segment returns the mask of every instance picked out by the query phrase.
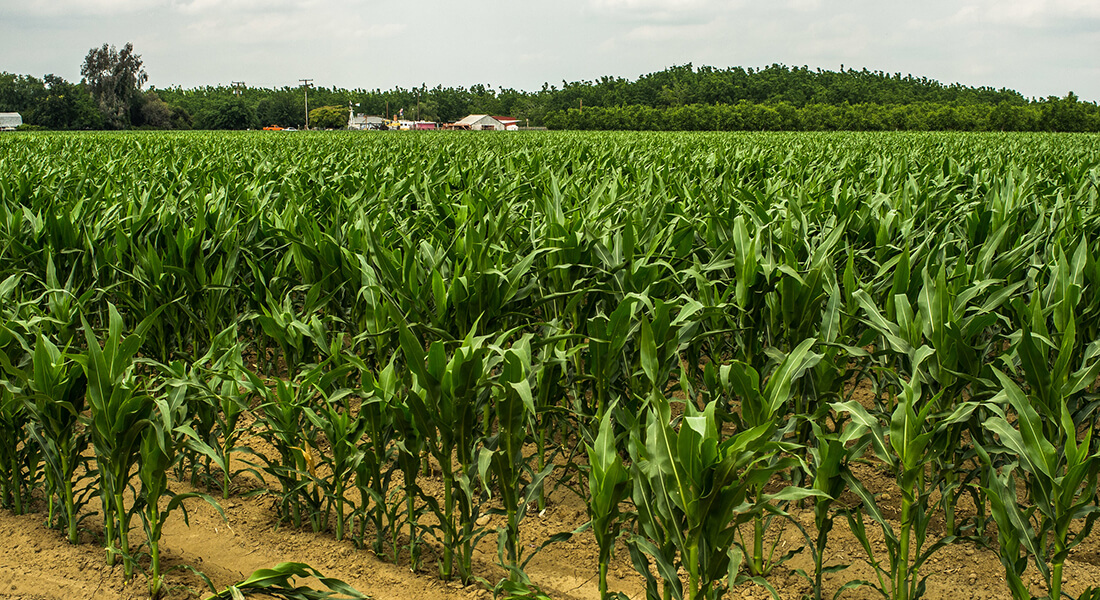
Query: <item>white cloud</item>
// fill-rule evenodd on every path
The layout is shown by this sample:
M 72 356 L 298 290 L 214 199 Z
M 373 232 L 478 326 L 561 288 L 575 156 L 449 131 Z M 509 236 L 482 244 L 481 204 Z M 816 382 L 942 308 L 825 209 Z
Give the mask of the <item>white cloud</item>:
M 956 24 L 964 24 L 978 22 L 1021 26 L 1034 28 L 1048 26 L 1057 22 L 1078 19 L 1100 19 L 1100 3 L 1093 0 L 975 0 L 964 5 L 950 17 L 949 22 Z
M 597 14 L 616 21 L 638 21 L 661 24 L 676 24 L 705 22 L 717 15 L 726 14 L 745 3 L 738 0 L 591 0 L 591 6 Z
M 622 36 L 622 40 L 652 43 L 660 42 L 691 40 L 697 40 L 703 37 L 708 37 L 715 32 L 716 26 L 713 22 L 708 24 L 670 25 L 643 25 L 632 29 Z
M 35 17 L 82 16 L 112 16 L 162 8 L 167 3 L 159 0 L 31 0 L 24 2 L 11 2 L 12 6 L 5 7 L 5 12 L 16 15 Z
M 183 14 L 224 13 L 269 12 L 292 11 L 301 10 L 313 3 L 290 0 L 172 0 L 172 7 Z
M 610 11 L 632 11 L 645 12 L 687 10 L 702 8 L 708 4 L 708 0 L 593 0 L 592 5 L 598 9 Z

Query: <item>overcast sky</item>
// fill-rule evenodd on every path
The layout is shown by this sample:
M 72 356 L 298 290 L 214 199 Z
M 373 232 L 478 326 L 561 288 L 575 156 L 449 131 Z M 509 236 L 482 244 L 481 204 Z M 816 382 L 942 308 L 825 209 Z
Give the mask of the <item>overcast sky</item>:
M 1100 0 L 554 0 L 414 0 L 384 3 L 371 0 L 0 0 L 0 70 L 39 76 L 50 72 L 78 82 L 80 65 L 89 48 L 106 43 L 120 46 L 130 40 L 143 58 L 150 83 L 159 87 L 225 85 L 235 80 L 262 87 L 297 86 L 299 78 L 312 78 L 315 85 L 373 89 L 426 85 L 468 86 L 476 83 L 529 90 L 607 75 L 634 78 L 672 65 L 763 66 L 773 63 L 837 70 L 841 66 L 931 77 L 945 83 L 1014 88 L 1029 97 L 1062 96 L 1072 90 L 1085 100 L 1100 101 Z

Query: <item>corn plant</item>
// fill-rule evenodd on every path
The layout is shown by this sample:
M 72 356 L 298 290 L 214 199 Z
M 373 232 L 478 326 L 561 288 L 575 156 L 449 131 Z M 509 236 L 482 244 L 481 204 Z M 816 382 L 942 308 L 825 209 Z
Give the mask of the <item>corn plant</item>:
M 588 501 L 586 505 L 591 527 L 599 549 L 598 562 L 599 588 L 601 600 L 609 599 L 607 573 L 615 544 L 620 535 L 624 520 L 621 510 L 621 503 L 631 495 L 631 479 L 629 470 L 625 467 L 619 454 L 611 418 L 615 407 L 614 402 L 602 419 L 594 444 L 586 445 L 590 470 L 588 475 L 589 489 Z
M 0 501 L 17 514 L 23 514 L 29 509 L 30 494 L 36 475 L 37 447 L 24 443 L 26 439 L 25 426 L 29 421 L 26 408 L 22 398 L 7 388 L 0 388 L 0 435 L 4 435 L 0 447 Z
M 328 452 L 321 455 L 319 462 L 328 466 L 327 474 L 319 477 L 315 468 L 311 472 L 313 484 L 320 487 L 324 493 L 326 505 L 324 512 L 326 522 L 330 513 L 335 514 L 335 538 L 341 541 L 345 535 L 347 517 L 345 491 L 360 463 L 364 458 L 364 452 L 360 447 L 361 439 L 371 424 L 366 414 L 353 408 L 349 401 L 349 391 L 345 391 L 332 397 L 323 398 L 316 408 L 306 407 L 302 409 L 305 416 L 328 442 Z
M 409 533 L 407 546 L 411 570 L 415 571 L 419 569 L 421 556 L 422 539 L 424 532 L 420 519 L 425 507 L 422 501 L 418 506 L 418 500 L 424 497 L 418 482 L 418 477 L 424 467 L 427 442 L 417 426 L 415 418 L 407 402 L 391 404 L 391 416 L 396 442 L 394 457 L 395 466 L 402 476 L 402 501 L 393 502 L 394 513 L 391 517 L 391 543 L 392 555 L 395 561 L 399 555 L 400 533 L 401 521 L 395 518 L 400 506 L 404 505 L 402 517 Z
M 999 555 L 1006 571 L 1006 577 L 1014 599 L 1030 598 L 1030 594 L 1021 578 L 1029 556 L 1046 583 L 1052 599 L 1061 598 L 1064 563 L 1070 550 L 1088 537 L 1100 512 L 1096 499 L 1100 457 L 1092 448 L 1092 427 L 1086 427 L 1080 438 L 1068 404 L 1063 402 L 1058 418 L 1052 422 L 1045 421 L 1041 398 L 1037 392 L 1026 394 L 1008 377 L 998 371 L 997 376 L 1003 388 L 1003 393 L 993 400 L 1003 400 L 1004 410 L 985 421 L 985 427 L 998 436 L 998 442 L 983 449 L 982 455 L 988 471 L 988 492 L 1001 543 Z M 1095 380 L 1099 367 L 1097 362 L 1075 374 L 1076 387 Z M 1027 503 L 1022 503 L 1017 497 L 1017 470 L 1027 490 Z M 1070 525 L 1083 519 L 1083 526 L 1075 531 Z M 993 463 L 990 455 L 1003 455 L 1004 459 Z M 1015 426 L 1007 417 L 1015 413 Z
M 275 341 L 280 350 L 288 376 L 295 374 L 309 363 L 317 360 L 319 349 L 327 346 L 323 340 L 327 339 L 324 323 L 318 313 L 321 300 L 319 296 L 321 289 L 318 285 L 307 289 L 300 310 L 296 307 L 293 294 L 287 294 L 280 303 L 267 292 L 266 302 L 262 307 L 262 312 L 254 316 L 266 337 Z
M 75 478 L 77 470 L 87 463 L 83 453 L 88 443 L 87 433 L 77 426 L 84 411 L 88 378 L 72 354 L 60 350 L 51 342 L 40 334 L 35 346 L 33 377 L 29 383 L 34 394 L 24 400 L 31 420 L 26 429 L 41 450 L 47 486 L 48 504 L 48 522 L 52 525 L 55 521 L 55 510 L 60 507 L 61 517 L 67 540 L 73 544 L 78 542 L 78 512 L 87 500 L 86 494 L 77 494 Z
M 143 341 L 144 334 L 157 314 L 150 315 L 128 335 L 123 335 L 123 319 L 113 305 L 109 305 L 109 322 L 105 340 L 102 346 L 87 321 L 83 321 L 88 353 L 78 356 L 88 381 L 87 396 L 90 412 L 86 426 L 90 432 L 99 478 L 99 488 L 103 507 L 105 542 L 108 564 L 115 564 L 117 557 L 122 556 L 125 578 L 132 577 L 134 562 L 129 541 L 130 520 L 133 514 L 124 504 L 124 495 L 140 457 L 141 436 L 153 415 L 153 400 L 141 387 L 134 369 L 134 358 Z
M 186 410 L 185 389 L 176 387 L 165 396 L 160 396 L 154 400 L 156 407 L 141 435 L 139 465 L 137 473 L 140 484 L 134 507 L 139 512 L 145 532 L 151 562 L 148 582 L 150 597 L 155 600 L 163 593 L 163 571 L 161 565 L 160 540 L 164 525 L 169 516 L 178 509 L 182 510 L 186 523 L 187 511 L 183 501 L 190 498 L 202 498 L 214 507 L 224 519 L 224 514 L 212 497 L 199 492 L 175 493 L 170 490 L 168 484 L 168 474 L 178 456 L 178 450 L 185 444 L 204 444 L 186 425 Z M 163 498 L 169 499 L 167 505 L 162 508 L 159 501 Z
M 795 445 L 780 442 L 792 432 L 798 421 L 785 414 L 784 405 L 791 400 L 792 385 L 820 361 L 821 355 L 811 351 L 816 339 L 810 338 L 803 341 L 779 364 L 761 390 L 759 373 L 746 363 L 736 361 L 716 369 L 710 364 L 705 371 L 705 379 L 711 391 L 741 398 L 741 412 L 728 417 L 740 431 L 754 430 L 762 427 L 770 428 L 782 453 L 774 452 L 754 466 L 759 474 L 785 473 L 805 467 L 793 453 Z M 765 549 L 765 531 L 775 518 L 789 520 L 789 515 L 772 501 L 785 502 L 817 495 L 817 490 L 788 485 L 780 496 L 765 494 L 765 488 L 772 478 L 760 476 L 753 479 L 750 497 L 754 504 L 753 517 L 753 533 L 751 547 L 741 539 L 738 543 L 748 560 L 747 567 L 753 576 L 767 576 L 774 567 L 788 559 L 800 549 L 781 557 L 775 557 L 777 539 L 770 549 Z
M 688 402 L 677 431 L 668 399 L 654 392 L 647 404 L 644 428 L 639 424 L 631 434 L 630 452 L 632 461 L 633 502 L 638 512 L 638 533 L 627 540 L 635 567 L 646 579 L 647 598 L 703 599 L 721 597 L 725 589 L 739 582 L 738 571 L 742 556 L 734 543 L 738 526 L 752 520 L 760 509 L 751 503 L 751 495 L 760 481 L 769 481 L 776 472 L 772 458 L 781 448 L 770 438 L 775 425 L 764 424 L 723 439 L 716 414 L 717 403 L 712 401 L 701 411 Z M 650 572 L 650 558 L 664 582 L 661 588 Z M 678 566 L 688 573 L 688 584 L 685 590 L 678 574 Z
M 201 482 L 211 488 L 220 488 L 222 499 L 230 498 L 233 478 L 243 473 L 250 473 L 261 479 L 259 472 L 247 460 L 244 467 L 233 469 L 234 455 L 254 455 L 250 447 L 239 444 L 252 428 L 242 424 L 241 418 L 248 409 L 247 396 L 237 378 L 243 368 L 240 345 L 236 342 L 237 326 L 230 326 L 215 336 L 206 353 L 193 362 L 175 361 L 165 369 L 169 385 L 182 389 L 188 406 L 189 426 L 203 443 L 181 448 L 181 457 L 175 463 L 179 474 L 189 464 L 193 486 Z
M 489 395 L 487 375 L 496 366 L 498 353 L 493 351 L 501 342 L 490 346 L 488 336 L 475 336 L 472 328 L 448 359 L 442 342 L 433 342 L 425 355 L 419 340 L 402 324 L 400 330 L 402 349 L 413 378 L 406 401 L 428 451 L 435 459 L 440 469 L 444 488 L 443 505 L 435 511 L 442 531 L 443 559 L 440 568 L 443 579 L 450 580 L 454 574 L 455 552 L 457 548 L 459 577 L 466 582 L 472 575 L 472 560 L 474 524 L 478 518 L 477 514 L 479 487 L 476 482 L 478 474 L 474 456 L 478 441 L 483 435 L 482 424 L 479 419 Z
M 386 538 L 396 528 L 394 514 L 389 507 L 388 496 L 393 472 L 392 461 L 396 432 L 394 428 L 392 405 L 396 400 L 398 380 L 392 363 L 379 373 L 376 380 L 365 364 L 361 364 L 361 393 L 359 415 L 368 422 L 365 432 L 367 439 L 361 446 L 362 454 L 356 466 L 354 484 L 360 495 L 360 503 L 355 512 L 360 522 L 355 534 L 357 544 L 363 547 L 367 521 L 372 522 L 375 532 L 375 538 L 372 546 L 376 555 L 383 556 Z
M 625 380 L 629 375 L 623 361 L 623 352 L 631 338 L 632 321 L 636 310 L 637 297 L 628 297 L 618 304 L 610 315 L 598 314 L 588 321 L 587 330 L 589 337 L 587 352 L 588 363 L 586 371 L 592 379 L 592 392 L 596 406 L 587 406 L 583 394 L 579 394 L 575 401 L 580 404 L 580 414 L 601 418 L 612 401 L 614 390 L 625 388 Z
M 503 507 L 497 511 L 506 516 L 505 526 L 498 530 L 498 559 L 508 573 L 508 579 L 514 582 L 520 580 L 524 564 L 519 526 L 528 506 L 538 495 L 542 481 L 554 468 L 553 464 L 547 465 L 542 471 L 536 472 L 523 452 L 523 446 L 528 440 L 528 423 L 535 413 L 534 400 L 529 380 L 532 371 L 530 337 L 524 336 L 502 352 L 499 377 L 494 383 L 494 396 L 496 432 L 488 437 L 478 455 L 479 476 L 486 493 L 494 486 L 499 492 L 499 498 Z
M 934 552 L 953 541 L 955 536 L 949 534 L 925 547 L 932 514 L 929 510 L 930 496 L 943 474 L 928 471 L 927 465 L 948 450 L 947 443 L 952 439 L 949 433 L 955 425 L 969 417 L 975 405 L 963 406 L 950 414 L 935 413 L 938 398 L 922 399 L 922 386 L 918 383 L 902 382 L 895 409 L 887 418 L 887 429 L 855 400 L 832 404 L 835 411 L 849 414 L 852 420 L 842 437 L 849 440 L 865 438 L 860 444 L 871 447 L 876 458 L 884 464 L 895 477 L 901 497 L 900 523 L 898 531 L 886 520 L 876 498 L 852 475 L 845 476 L 849 487 L 862 500 L 862 510 L 852 510 L 847 513 L 849 525 L 867 554 L 867 561 L 875 570 L 877 582 L 874 586 L 888 600 L 909 600 L 923 596 L 927 576 L 920 578 L 920 569 Z M 864 511 L 882 531 L 886 549 L 885 559 L 875 554 L 868 534 Z
M 23 300 L 18 289 L 23 276 L 15 274 L 0 283 L 0 365 L 4 378 L 0 383 L 0 484 L 0 504 L 22 515 L 26 510 L 30 491 L 35 481 L 38 458 L 35 444 L 23 443 L 29 441 L 25 428 L 29 421 L 28 411 L 23 396 L 34 391 L 28 389 L 34 350 L 30 342 L 37 334 L 36 318 L 32 303 Z
M 224 590 L 209 596 L 204 600 L 237 600 L 256 594 L 288 600 L 362 600 L 369 598 L 341 580 L 327 577 L 312 567 L 304 563 L 284 562 L 270 568 L 256 570 L 246 578 L 229 586 Z M 294 578 L 315 578 L 329 591 L 317 590 L 304 585 L 294 585 Z
M 305 373 L 296 381 L 276 380 L 273 386 L 246 367 L 243 371 L 245 388 L 260 398 L 259 415 L 256 421 L 257 435 L 272 445 L 278 454 L 274 457 L 261 457 L 264 464 L 262 470 L 273 477 L 280 486 L 276 493 L 279 498 L 277 510 L 280 522 L 289 522 L 295 528 L 301 527 L 304 517 L 316 532 L 321 529 L 323 500 L 318 488 L 310 483 L 317 464 L 312 448 L 316 448 L 313 431 L 305 414 L 306 405 L 314 391 L 314 383 L 323 376 L 322 368 L 314 368 Z
M 795 571 L 810 582 L 813 600 L 822 600 L 824 592 L 823 576 L 839 572 L 851 565 L 845 564 L 826 566 L 829 535 L 839 514 L 833 507 L 853 478 L 850 466 L 851 459 L 859 456 L 865 450 L 866 438 L 855 443 L 851 436 L 859 433 L 857 428 L 844 428 L 838 423 L 833 430 L 826 430 L 818 422 L 811 422 L 812 432 L 818 443 L 807 450 L 812 489 L 818 493 L 813 496 L 813 508 L 814 530 L 812 534 L 804 532 L 813 559 L 814 567 L 812 577 L 799 568 Z M 834 600 L 849 589 L 860 586 L 863 582 L 853 581 L 841 585 L 833 595 Z

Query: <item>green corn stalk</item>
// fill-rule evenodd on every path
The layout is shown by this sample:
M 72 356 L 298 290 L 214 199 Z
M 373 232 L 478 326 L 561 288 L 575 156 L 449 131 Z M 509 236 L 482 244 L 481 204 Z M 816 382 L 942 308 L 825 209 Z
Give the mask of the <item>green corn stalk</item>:
M 70 272 L 65 284 L 62 286 L 57 276 L 53 256 L 49 256 L 47 261 L 45 284 L 48 313 L 52 322 L 51 325 L 56 328 L 56 338 L 65 345 L 71 343 L 76 332 L 80 307 L 88 306 L 97 292 L 95 289 L 89 289 L 77 296 L 74 282 L 78 269 L 74 267 Z
M 314 480 L 315 485 L 319 485 L 324 492 L 328 506 L 325 511 L 326 515 L 330 512 L 335 513 L 335 538 L 342 541 L 346 530 L 345 492 L 347 485 L 364 457 L 359 443 L 371 424 L 364 411 L 355 411 L 347 400 L 350 391 L 346 390 L 334 397 L 324 399 L 315 410 L 307 406 L 302 409 L 306 417 L 328 442 L 329 450 L 320 460 L 329 467 L 327 476 Z
M 393 460 L 395 433 L 392 415 L 398 381 L 392 361 L 375 379 L 365 365 L 361 363 L 361 387 L 363 395 L 359 408 L 361 417 L 368 421 L 366 435 L 369 441 L 363 443 L 361 459 L 355 470 L 355 485 L 360 494 L 359 527 L 356 533 L 357 544 L 362 546 L 367 520 L 372 521 L 375 531 L 373 549 L 376 555 L 383 556 L 385 541 L 395 527 L 386 501 L 394 468 L 388 466 Z
M 241 424 L 241 418 L 248 409 L 247 399 L 237 378 L 243 367 L 240 345 L 236 342 L 237 330 L 235 325 L 225 329 L 215 337 L 205 355 L 189 365 L 177 360 L 167 368 L 168 384 L 182 389 L 188 405 L 189 425 L 203 443 L 181 448 L 181 458 L 175 462 L 179 473 L 189 461 L 192 473 L 192 484 L 197 485 L 201 471 L 204 485 L 220 488 L 222 499 L 230 498 L 233 478 L 242 473 L 250 473 L 262 480 L 261 474 L 246 460 L 243 468 L 233 469 L 234 454 L 254 454 L 251 447 L 238 445 L 252 427 Z M 211 469 L 211 465 L 217 468 L 217 474 Z
M 35 310 L 32 303 L 22 301 L 19 295 L 22 278 L 21 274 L 14 274 L 0 283 L 0 362 L 4 376 L 0 383 L 0 505 L 13 509 L 18 514 L 23 514 L 27 508 L 25 501 L 35 481 L 37 460 L 37 445 L 31 443 L 26 428 L 30 420 L 23 396 L 34 393 L 29 389 L 34 351 L 28 340 L 35 337 L 39 328 L 36 324 Z
M 718 369 L 708 368 L 709 376 L 705 376 L 710 388 L 741 399 L 741 414 L 731 416 L 741 431 L 771 426 L 778 440 L 783 440 L 790 427 L 796 426 L 797 419 L 790 419 L 784 407 L 790 400 L 794 383 L 813 369 L 823 356 L 812 351 L 816 339 L 809 338 L 804 340 L 782 360 L 761 391 L 759 373 L 749 365 L 740 361 L 735 361 Z M 766 551 L 764 541 L 767 527 L 775 517 L 790 521 L 790 517 L 777 506 L 770 505 L 764 490 L 771 478 L 754 479 L 751 496 L 758 510 L 753 511 L 753 540 L 751 550 L 742 540 L 739 544 L 748 559 L 747 567 L 753 576 L 767 576 L 775 566 L 794 556 L 789 554 L 777 560 L 774 555 L 778 540 Z M 796 456 L 788 454 L 797 448 L 789 444 L 784 447 L 785 455 L 773 454 L 767 461 L 767 470 L 758 465 L 762 472 L 786 472 L 804 467 Z M 784 500 L 796 500 L 816 495 L 816 490 L 789 486 L 784 491 Z
M 48 522 L 53 524 L 55 505 L 60 506 L 67 540 L 72 544 L 78 543 L 78 511 L 82 504 L 77 498 L 74 479 L 76 471 L 85 461 L 82 455 L 88 443 L 87 434 L 77 426 L 85 406 L 85 397 L 88 380 L 83 370 L 70 354 L 61 352 L 52 342 L 40 335 L 35 346 L 33 377 L 30 383 L 35 394 L 25 400 L 31 422 L 28 426 L 28 432 L 40 448 L 47 482 L 47 493 L 50 497 Z
M 834 503 L 847 488 L 851 473 L 849 463 L 851 459 L 864 451 L 864 446 L 848 437 L 859 432 L 854 428 L 845 429 L 838 425 L 839 431 L 824 431 L 820 423 L 810 421 L 813 436 L 817 441 L 816 445 L 807 449 L 810 477 L 812 489 L 819 493 L 813 499 L 813 511 L 815 530 L 812 535 L 804 532 L 814 563 L 814 569 L 812 577 L 800 569 L 795 570 L 810 582 L 813 600 L 823 600 L 823 577 L 828 574 L 840 572 L 850 566 L 846 564 L 826 566 L 828 540 L 838 513 L 833 510 Z M 855 581 L 842 585 L 833 595 L 834 600 L 846 591 L 862 583 Z
M 417 499 L 423 495 L 418 484 L 418 476 L 423 466 L 426 441 L 417 428 L 411 411 L 407 403 L 391 405 L 392 420 L 396 441 L 396 447 L 394 455 L 396 467 L 402 475 L 404 516 L 409 532 L 408 548 L 410 559 L 410 569 L 415 571 L 419 569 L 421 556 L 420 552 L 421 540 L 423 533 L 419 518 L 424 509 L 417 506 Z M 391 532 L 391 544 L 394 561 L 399 553 L 399 528 L 395 525 Z M 394 510 L 398 510 L 399 505 L 395 503 Z M 391 523 L 396 521 L 391 517 Z
M 277 302 L 268 291 L 266 303 L 262 307 L 262 312 L 254 316 L 266 337 L 275 341 L 285 362 L 288 375 L 296 374 L 309 363 L 317 359 L 318 349 L 328 346 L 323 342 L 326 338 L 322 319 L 316 314 L 320 300 L 321 286 L 311 286 L 306 293 L 301 311 L 296 309 L 293 294 L 287 294 L 281 302 Z
M 998 434 L 1000 440 L 987 440 L 982 453 L 987 471 L 988 489 L 999 496 L 990 505 L 1005 543 L 1001 558 L 1013 591 L 1027 561 L 1018 556 L 1022 548 L 1032 557 L 1048 585 L 1052 598 L 1060 597 L 1063 564 L 1068 550 L 1082 540 L 1071 532 L 1069 525 L 1074 518 L 1085 518 L 1085 531 L 1089 530 L 1098 515 L 1094 500 L 1099 463 L 1089 447 L 1091 403 L 1084 392 L 1100 374 L 1100 343 L 1093 341 L 1085 348 L 1077 341 L 1077 308 L 1081 295 L 1080 273 L 1084 265 L 1071 267 L 1060 251 L 1050 283 L 1045 291 L 1036 290 L 1029 305 L 1017 299 L 1013 304 L 1021 324 L 1013 348 L 1029 392 L 1025 395 L 1010 378 L 995 370 L 1003 391 L 996 397 L 1003 407 L 984 426 Z M 1016 467 L 1023 471 L 1031 507 L 1021 507 L 1008 492 Z M 1018 453 L 1017 459 L 994 465 L 988 454 Z M 1016 415 L 1016 428 L 1008 424 L 1009 407 Z M 1086 429 L 1084 442 L 1077 442 L 1079 428 Z M 1048 321 L 1054 325 L 1054 331 L 1048 330 Z
M 130 335 L 123 336 L 123 319 L 113 305 L 109 305 L 109 327 L 102 347 L 91 326 L 82 318 L 88 351 L 77 358 L 83 368 L 88 381 L 87 395 L 90 412 L 86 425 L 90 433 L 99 475 L 99 483 L 103 509 L 107 563 L 113 565 L 120 554 L 123 560 L 125 578 L 132 578 L 134 562 L 129 543 L 129 526 L 132 513 L 124 505 L 123 496 L 140 456 L 140 443 L 143 430 L 149 425 L 153 412 L 153 399 L 141 390 L 134 368 L 134 358 L 143 342 L 144 334 L 158 315 L 154 313 L 141 322 Z
M 543 344 L 540 349 L 537 361 L 541 366 L 536 372 L 535 389 L 536 418 L 531 422 L 536 445 L 536 471 L 542 471 L 557 452 L 556 448 L 552 451 L 551 446 L 564 432 L 568 431 L 563 409 L 567 406 L 567 390 L 571 389 L 574 383 L 570 369 L 575 356 L 582 349 L 580 345 L 570 347 L 568 342 L 572 334 L 561 331 L 558 323 L 549 323 L 544 328 L 542 334 Z M 546 508 L 547 494 L 544 486 L 539 492 L 537 501 L 540 512 Z
M 850 414 L 852 420 L 842 437 L 849 440 L 863 438 L 859 444 L 870 445 L 876 457 L 883 462 L 896 478 L 901 498 L 900 530 L 896 531 L 886 520 L 874 496 L 849 472 L 843 475 L 849 486 L 862 500 L 862 510 L 849 511 L 847 516 L 850 527 L 867 554 L 868 563 L 875 569 L 878 591 L 890 600 L 915 600 L 923 595 L 927 576 L 920 578 L 920 569 L 935 551 L 954 541 L 955 537 L 949 534 L 934 542 L 926 550 L 927 531 L 933 515 L 928 509 L 930 494 L 941 474 L 928 472 L 927 465 L 945 452 L 952 451 L 947 445 L 953 427 L 969 418 L 976 405 L 963 405 L 950 414 L 935 412 L 938 397 L 921 401 L 922 386 L 917 382 L 903 382 L 895 409 L 888 419 L 888 428 L 884 430 L 879 421 L 855 401 L 832 403 L 833 410 Z M 864 509 L 883 532 L 887 555 L 885 562 L 876 557 L 870 543 L 863 513 Z
M 149 550 L 151 563 L 148 579 L 150 597 L 155 600 L 163 593 L 163 571 L 161 565 L 160 540 L 164 525 L 168 517 L 178 509 L 182 509 L 186 522 L 187 514 L 183 501 L 190 498 L 202 498 L 214 507 L 224 519 L 224 514 L 212 497 L 198 492 L 178 494 L 169 490 L 167 474 L 178 456 L 178 449 L 185 444 L 204 444 L 186 425 L 186 402 L 184 398 L 185 389 L 176 387 L 165 397 L 155 399 L 156 408 L 148 426 L 144 428 L 141 436 L 138 475 L 140 486 L 135 504 L 141 517 Z M 159 500 L 168 497 L 168 504 L 162 509 Z
M 770 423 L 742 431 L 722 440 L 713 400 L 701 412 L 688 402 L 677 431 L 668 400 L 654 392 L 647 405 L 644 429 L 640 421 L 631 435 L 633 500 L 638 512 L 638 533 L 627 541 L 635 567 L 647 580 L 647 598 L 699 599 L 720 597 L 726 588 L 740 582 L 739 570 L 741 555 L 734 543 L 738 526 L 752 520 L 761 508 L 751 502 L 751 495 L 761 481 L 769 481 L 777 472 L 771 459 L 781 448 L 770 439 L 775 427 Z M 663 593 L 651 571 L 649 558 L 653 559 L 663 582 Z M 677 569 L 678 565 L 688 573 L 688 588 L 684 591 Z M 754 578 L 759 584 L 768 585 L 763 579 Z
M 584 393 L 574 400 L 581 404 L 581 414 L 601 419 L 612 399 L 613 390 L 620 389 L 625 385 L 623 351 L 630 339 L 631 322 L 637 307 L 637 297 L 628 297 L 618 304 L 610 316 L 598 314 L 588 321 L 587 327 L 589 338 L 587 356 L 588 360 L 587 371 L 592 377 L 592 394 L 596 402 L 594 407 L 584 406 Z
M 602 419 L 593 445 L 586 445 L 590 469 L 588 476 L 589 492 L 587 506 L 592 532 L 596 538 L 598 549 L 599 588 L 601 600 L 609 599 L 607 573 L 616 541 L 619 537 L 624 521 L 620 505 L 631 493 L 631 479 L 629 470 L 624 466 L 618 452 L 612 420 L 615 404 L 614 402 Z
M 476 520 L 477 488 L 471 481 L 477 477 L 477 466 L 474 460 L 474 450 L 482 432 L 479 416 L 490 392 L 485 376 L 494 368 L 496 361 L 486 336 L 475 336 L 472 328 L 448 358 L 442 342 L 433 342 L 425 355 L 421 343 L 403 323 L 399 325 L 402 349 L 413 378 L 406 401 L 428 450 L 440 467 L 444 488 L 443 505 L 436 510 L 443 536 L 443 560 L 440 568 L 442 577 L 446 580 L 453 578 L 456 549 L 458 553 L 459 577 L 466 582 L 472 575 L 473 525 Z M 456 460 L 458 464 L 458 473 L 454 472 Z
M 522 450 L 528 439 L 528 423 L 535 413 L 534 399 L 529 378 L 532 370 L 530 336 L 526 335 L 502 352 L 499 377 L 494 383 L 494 400 L 496 432 L 488 437 L 477 457 L 480 480 L 486 493 L 491 494 L 491 486 L 496 486 L 507 522 L 498 532 L 498 558 L 502 567 L 508 572 L 508 579 L 515 582 L 522 578 L 523 558 L 519 526 L 528 506 L 538 495 L 542 481 L 556 467 L 552 463 L 536 473 Z M 482 426 L 490 430 L 488 423 Z
M 0 499 L 4 506 L 11 508 L 16 514 L 24 514 L 29 508 L 30 491 L 35 478 L 34 461 L 35 457 L 29 453 L 36 448 L 23 442 L 29 440 L 25 432 L 25 426 L 28 422 L 27 410 L 23 399 L 4 386 L 0 391 L 0 433 L 3 437 L 0 447 L 0 487 L 3 493 Z
M 317 380 L 323 376 L 323 370 L 318 367 L 304 373 L 299 381 L 276 380 L 274 387 L 269 387 L 264 379 L 246 368 L 242 371 L 245 387 L 260 398 L 259 415 L 256 421 L 257 435 L 272 445 L 278 453 L 278 457 L 262 457 L 264 464 L 263 471 L 273 476 L 280 485 L 278 511 L 280 521 L 288 521 L 296 528 L 301 527 L 304 516 L 315 530 L 320 530 L 322 518 L 322 504 L 317 488 L 309 491 L 310 477 L 316 465 L 312 452 L 313 432 L 304 410 Z
M 1061 598 L 1064 563 L 1070 550 L 1087 538 L 1100 514 L 1096 501 L 1100 454 L 1092 451 L 1092 427 L 1086 427 L 1080 439 L 1068 405 L 1063 403 L 1058 419 L 1053 423 L 1045 422 L 1041 396 L 1035 391 L 1027 395 L 1005 374 L 995 371 L 1004 391 L 993 401 L 1002 401 L 1006 410 L 985 421 L 985 427 L 998 436 L 999 443 L 987 445 L 981 453 L 988 472 L 988 492 L 1001 541 L 1000 555 L 1014 599 L 1031 598 L 1021 579 L 1029 555 L 1046 582 L 1052 599 Z M 1094 380 L 1100 367 L 1098 362 L 1075 373 L 1076 388 Z M 1017 469 L 1021 472 L 1028 494 L 1026 503 L 1020 503 L 1016 495 Z M 1006 456 L 1003 466 L 998 466 L 990 459 L 994 454 Z M 1083 526 L 1075 532 L 1071 525 L 1084 519 Z M 1015 426 L 1009 420 L 1009 407 L 1015 415 Z

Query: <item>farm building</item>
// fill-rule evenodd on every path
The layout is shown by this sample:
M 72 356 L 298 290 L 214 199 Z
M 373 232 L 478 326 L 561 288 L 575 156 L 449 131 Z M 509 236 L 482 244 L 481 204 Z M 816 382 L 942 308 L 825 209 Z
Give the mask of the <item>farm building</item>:
M 494 116 L 493 118 L 500 122 L 505 130 L 512 131 L 518 130 L 519 120 L 512 117 L 502 116 Z
M 493 116 L 487 115 L 468 115 L 468 116 L 454 123 L 450 128 L 457 129 L 482 130 L 506 130 L 506 125 Z
M 384 120 L 382 117 L 369 115 L 360 115 L 362 114 L 349 117 L 348 129 L 354 130 L 383 129 Z
M 0 112 L 0 131 L 9 130 L 13 130 L 22 125 L 23 123 L 21 115 L 16 112 Z

